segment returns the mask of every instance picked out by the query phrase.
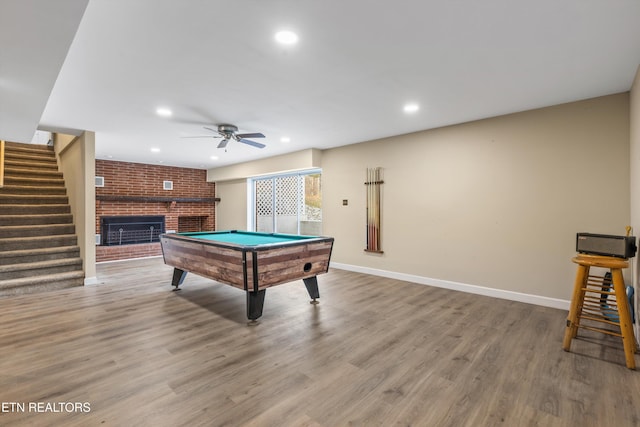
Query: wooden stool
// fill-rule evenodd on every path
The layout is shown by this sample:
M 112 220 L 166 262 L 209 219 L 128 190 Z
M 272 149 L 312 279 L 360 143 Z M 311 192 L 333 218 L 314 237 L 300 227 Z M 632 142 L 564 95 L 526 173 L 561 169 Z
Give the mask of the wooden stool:
M 636 349 L 636 345 L 626 291 L 622 273 L 622 269 L 628 267 L 628 260 L 612 257 L 581 254 L 571 259 L 574 263 L 578 264 L 578 268 L 562 347 L 566 351 L 570 351 L 571 340 L 576 337 L 578 328 L 581 328 L 620 337 L 622 338 L 627 368 L 635 369 L 634 353 Z M 605 277 L 588 275 L 591 266 L 611 269 L 612 284 Z M 592 321 L 619 328 L 620 332 L 589 325 Z M 583 321 L 589 321 L 586 325 Z

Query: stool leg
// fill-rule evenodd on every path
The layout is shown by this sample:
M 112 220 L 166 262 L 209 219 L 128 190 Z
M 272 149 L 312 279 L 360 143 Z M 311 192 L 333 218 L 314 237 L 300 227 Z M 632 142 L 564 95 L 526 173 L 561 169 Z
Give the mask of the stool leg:
M 573 329 L 573 333 L 572 338 L 576 338 L 578 331 L 578 323 L 581 318 L 583 309 L 586 292 L 587 283 L 589 278 L 590 268 L 589 266 L 585 266 L 584 278 L 580 287 L 576 313 L 575 319 L 575 326 Z
M 625 288 L 624 281 L 621 269 L 612 268 L 613 287 L 615 292 L 619 316 L 619 320 L 623 341 L 624 350 L 627 368 L 631 369 L 635 369 L 635 362 L 634 355 L 636 347 L 633 328 L 631 322 L 631 317 L 628 305 L 628 301 Z
M 571 303 L 567 321 L 563 343 L 563 349 L 566 351 L 570 351 L 571 340 L 577 335 L 577 324 L 578 318 L 582 311 L 583 301 L 585 292 L 583 289 L 589 273 L 589 266 L 579 265 L 577 271 Z

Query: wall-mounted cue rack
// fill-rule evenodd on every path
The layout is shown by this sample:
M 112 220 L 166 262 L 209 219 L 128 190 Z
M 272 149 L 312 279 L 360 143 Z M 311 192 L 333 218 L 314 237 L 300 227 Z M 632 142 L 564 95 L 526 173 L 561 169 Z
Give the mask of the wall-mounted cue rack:
M 382 168 L 377 167 L 375 168 L 367 168 L 366 173 L 366 181 L 365 183 L 367 191 L 366 202 L 367 217 L 366 222 L 366 245 L 365 252 L 384 253 L 381 249 L 381 218 L 380 214 L 381 210 L 381 186 L 384 182 L 382 179 Z

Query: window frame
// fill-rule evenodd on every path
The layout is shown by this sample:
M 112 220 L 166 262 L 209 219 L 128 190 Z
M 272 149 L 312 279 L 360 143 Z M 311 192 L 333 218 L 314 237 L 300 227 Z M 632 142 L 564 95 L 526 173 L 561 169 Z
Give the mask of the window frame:
M 276 187 L 276 179 L 295 176 L 296 177 L 318 174 L 322 176 L 322 168 L 314 168 L 290 172 L 265 175 L 252 177 L 247 180 L 249 186 L 247 206 L 247 229 L 255 232 L 257 227 L 256 220 L 256 195 L 256 181 L 272 180 L 272 195 L 271 199 L 273 216 L 272 221 L 272 228 L 274 233 L 278 233 L 277 224 L 277 210 Z M 300 212 L 298 209 L 297 214 L 297 234 L 300 235 Z

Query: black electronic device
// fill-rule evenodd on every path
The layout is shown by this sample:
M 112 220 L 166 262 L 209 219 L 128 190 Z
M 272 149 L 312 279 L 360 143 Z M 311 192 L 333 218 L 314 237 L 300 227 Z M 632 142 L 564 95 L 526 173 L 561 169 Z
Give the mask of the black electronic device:
M 588 233 L 577 233 L 576 240 L 576 251 L 580 253 L 615 257 L 627 259 L 635 256 L 637 249 L 635 236 L 626 236 L 608 235 Z

